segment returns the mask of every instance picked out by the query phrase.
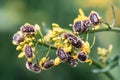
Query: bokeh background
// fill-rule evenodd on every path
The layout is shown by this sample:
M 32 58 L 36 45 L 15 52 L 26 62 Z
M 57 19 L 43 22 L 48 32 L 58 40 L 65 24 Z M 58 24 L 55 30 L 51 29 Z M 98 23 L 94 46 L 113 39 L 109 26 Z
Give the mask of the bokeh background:
M 89 15 L 90 11 L 93 10 L 97 11 L 101 16 L 101 17 L 109 23 L 111 23 L 112 19 L 112 12 L 110 4 L 110 0 L 0 0 L 0 80 L 109 80 L 103 73 L 97 74 L 92 73 L 91 69 L 95 68 L 93 65 L 89 66 L 86 62 L 85 64 L 79 63 L 79 65 L 75 68 L 73 68 L 67 64 L 62 64 L 58 66 L 46 71 L 42 71 L 41 73 L 37 74 L 31 72 L 26 69 L 25 64 L 25 60 L 23 59 L 18 59 L 17 56 L 20 52 L 15 50 L 15 46 L 12 45 L 12 37 L 15 32 L 19 30 L 20 26 L 27 22 L 28 23 L 33 24 L 33 25 L 37 23 L 38 24 L 42 27 L 43 32 L 44 32 L 48 31 L 46 30 L 51 28 L 51 24 L 54 22 L 59 24 L 64 28 L 70 29 L 72 28 L 67 25 L 73 22 L 73 19 L 77 17 L 79 8 L 82 8 L 86 15 Z M 116 55 L 120 55 L 120 33 L 116 32 L 98 32 L 100 33 L 96 33 L 97 37 L 94 47 L 92 48 L 90 56 L 96 58 L 96 61 L 98 57 L 97 54 L 97 47 L 103 47 L 107 48 L 109 44 L 113 44 L 113 50 L 111 54 L 108 56 L 111 58 Z M 120 27 L 120 0 L 111 0 L 114 6 L 115 10 L 116 17 L 116 21 L 115 25 L 119 27 Z M 116 80 L 120 80 L 120 67 L 116 67 L 110 71 L 113 76 Z M 89 36 L 90 43 L 92 40 L 92 35 Z

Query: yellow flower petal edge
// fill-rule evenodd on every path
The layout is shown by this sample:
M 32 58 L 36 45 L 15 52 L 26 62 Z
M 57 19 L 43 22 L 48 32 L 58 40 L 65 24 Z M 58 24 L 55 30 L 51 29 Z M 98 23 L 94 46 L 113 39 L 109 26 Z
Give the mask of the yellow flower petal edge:
M 89 54 L 90 52 L 90 45 L 88 41 L 86 41 L 83 45 L 81 49 L 81 51 L 85 52 Z
M 18 58 L 23 58 L 25 55 L 24 51 L 23 53 L 22 51 L 18 56 Z
M 92 60 L 90 59 L 88 59 L 84 62 L 88 62 L 90 66 L 92 64 Z
M 54 65 L 56 66 L 60 64 L 61 62 L 61 60 L 58 56 L 56 59 L 55 57 Z
M 74 25 L 77 21 L 88 20 L 88 19 L 87 15 L 86 17 L 82 9 L 79 9 L 79 13 L 77 18 L 74 19 L 73 24 Z
M 40 60 L 39 65 L 42 69 L 42 64 L 47 60 L 46 57 L 44 57 Z
M 80 7 L 79 12 L 79 13 L 81 16 L 85 16 L 85 15 L 82 9 Z

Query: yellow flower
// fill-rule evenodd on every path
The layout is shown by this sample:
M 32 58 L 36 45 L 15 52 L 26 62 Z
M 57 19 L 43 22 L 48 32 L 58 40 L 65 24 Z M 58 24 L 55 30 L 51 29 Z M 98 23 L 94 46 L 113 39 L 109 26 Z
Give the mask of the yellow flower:
M 56 41 L 55 39 L 54 46 L 58 47 L 62 47 L 63 46 L 62 41 L 61 39 L 57 39 Z
M 33 44 L 35 43 L 31 42 L 28 44 L 33 47 L 35 45 Z
M 59 35 L 64 32 L 65 32 L 65 30 L 61 28 L 58 24 L 54 23 L 52 25 L 52 30 L 49 30 L 46 36 L 44 36 L 44 40 L 47 41 L 49 41 L 53 39 L 54 41 L 54 38 L 58 37 L 58 35 Z
M 64 42 L 65 44 L 69 42 L 68 39 L 65 39 Z
M 60 64 L 61 62 L 61 60 L 58 56 L 56 59 L 55 57 L 54 65 L 56 66 Z
M 40 60 L 39 64 L 40 68 L 44 69 L 43 68 L 42 66 L 43 64 L 47 59 L 48 58 L 44 57 Z
M 90 59 L 86 59 L 85 63 L 86 62 L 90 63 L 88 64 L 91 65 L 92 64 L 92 60 Z
M 78 57 L 78 55 L 73 55 L 72 57 L 76 60 Z
M 25 45 L 25 41 L 23 42 L 21 42 L 20 45 L 23 46 Z
M 30 46 L 31 45 L 26 44 L 19 50 L 23 51 L 18 55 L 18 58 L 23 58 L 25 55 L 27 59 L 27 61 L 31 62 L 35 57 L 34 51 L 35 53 L 35 48 Z M 18 47 L 19 47 L 19 46 L 18 45 Z M 25 54 L 25 52 L 26 52 L 26 53 Z
M 101 60 L 102 60 L 103 63 L 105 63 L 108 56 L 111 52 L 112 50 L 112 44 L 111 46 L 110 44 L 108 49 L 98 47 L 97 49 L 98 51 L 98 55 L 99 55 Z
M 22 51 L 18 56 L 18 58 L 23 58 L 25 55 L 24 51 L 23 53 Z
M 48 30 L 48 32 L 46 36 L 44 36 L 44 40 L 46 41 L 50 41 L 51 38 L 56 36 L 54 35 L 53 34 L 52 30 Z
M 58 24 L 54 23 L 52 24 L 53 28 L 52 26 L 53 32 L 60 33 L 58 34 L 65 32 L 65 30 L 61 28 Z
M 84 13 L 82 9 L 79 9 L 79 13 L 78 18 L 81 20 L 86 20 L 87 18 Z
M 62 48 L 66 51 L 64 52 L 71 52 L 72 48 L 72 46 L 68 41 L 67 39 L 62 39 L 62 37 L 60 38 L 61 37 L 56 37 L 55 39 L 54 46 L 59 47 L 57 48 Z
M 86 52 L 88 55 L 90 52 L 90 45 L 88 41 L 86 41 L 82 46 L 81 51 Z
M 25 42 L 28 43 L 33 41 L 33 39 L 29 37 L 25 37 Z
M 87 15 L 86 17 L 82 9 L 79 9 L 79 13 L 78 17 L 74 19 L 74 23 L 73 23 L 74 25 L 77 21 L 86 20 L 88 19 Z
M 44 57 L 40 60 L 39 64 L 40 68 L 43 69 L 44 69 L 42 65 L 44 64 L 47 59 L 48 58 Z
M 16 50 L 22 50 L 22 45 L 21 47 L 20 45 L 16 47 Z
M 58 36 L 58 37 L 53 38 L 52 40 L 55 41 L 62 39 L 62 38 Z
M 62 45 L 64 50 L 65 50 L 66 53 L 71 52 L 72 48 L 72 46 L 73 45 L 69 44 L 65 43 L 67 44 Z
M 33 62 L 32 61 L 34 57 L 30 58 L 27 58 L 28 63 L 29 62 Z

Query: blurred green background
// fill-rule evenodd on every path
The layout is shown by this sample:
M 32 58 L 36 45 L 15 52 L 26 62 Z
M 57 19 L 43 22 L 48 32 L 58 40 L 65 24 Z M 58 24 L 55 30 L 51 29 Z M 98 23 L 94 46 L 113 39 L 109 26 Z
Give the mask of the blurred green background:
M 112 17 L 112 13 L 110 5 L 110 0 L 0 0 L 0 80 L 109 80 L 105 75 L 101 73 L 99 74 L 93 74 L 91 70 L 96 67 L 92 66 L 89 66 L 86 62 L 85 64 L 79 63 L 79 65 L 75 68 L 73 68 L 67 64 L 62 64 L 58 66 L 46 71 L 42 71 L 41 73 L 37 74 L 31 72 L 26 69 L 25 64 L 25 60 L 23 59 L 18 59 L 17 56 L 20 52 L 15 50 L 15 46 L 12 45 L 12 37 L 15 32 L 19 30 L 20 26 L 27 22 L 33 25 L 37 23 L 41 26 L 43 31 L 46 32 L 46 28 L 47 29 L 51 28 L 51 24 L 54 22 L 57 23 L 64 28 L 70 29 L 72 28 L 68 26 L 68 24 L 73 23 L 73 19 L 77 17 L 79 8 L 82 8 L 86 15 L 89 15 L 90 11 L 93 10 L 97 11 L 101 16 L 105 20 L 110 23 L 111 23 Z M 120 55 L 120 33 L 114 32 L 100 32 L 95 34 L 98 36 L 95 44 L 91 51 L 91 52 L 90 56 L 97 59 L 98 58 L 97 53 L 97 48 L 98 46 L 107 48 L 109 44 L 113 44 L 113 50 L 111 54 L 108 56 L 111 58 L 116 55 Z M 116 16 L 116 26 L 120 27 L 120 15 L 119 17 L 120 11 L 120 0 L 112 0 L 112 2 L 115 8 Z M 120 80 L 120 67 L 116 67 L 110 71 L 113 76 L 116 80 Z M 92 40 L 92 36 L 94 35 L 90 35 L 89 37 L 90 43 Z

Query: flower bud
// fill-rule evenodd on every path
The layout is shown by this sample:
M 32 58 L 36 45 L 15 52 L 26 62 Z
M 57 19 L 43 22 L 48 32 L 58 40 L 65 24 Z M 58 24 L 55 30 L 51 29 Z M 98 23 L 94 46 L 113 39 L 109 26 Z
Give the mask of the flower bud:
M 21 50 L 22 48 L 23 47 L 18 45 L 16 48 L 16 50 Z
M 44 57 L 40 60 L 39 64 L 41 68 L 42 68 L 42 67 L 44 63 L 44 61 L 45 63 L 47 59 L 48 58 Z
M 77 36 L 74 35 L 70 33 L 65 34 L 67 35 L 67 39 L 68 39 L 70 43 L 76 44 L 78 40 Z
M 23 34 L 19 31 L 13 35 L 13 41 L 12 41 L 14 45 L 16 45 L 21 44 L 19 43 L 24 41 L 24 39 Z
M 63 49 L 59 48 L 58 49 L 56 52 L 56 55 L 63 61 L 67 61 L 68 59 L 68 55 L 67 54 Z
M 32 63 L 32 71 L 37 72 L 35 73 L 39 73 L 41 71 L 39 65 L 34 63 L 33 65 Z
M 32 66 L 32 62 L 26 62 L 26 68 L 29 70 L 33 69 L 31 68 Z
M 59 65 L 61 62 L 61 60 L 58 56 L 56 59 L 55 57 L 54 64 L 55 66 Z
M 34 26 L 33 26 L 29 24 L 26 24 L 22 26 L 21 29 L 22 32 L 25 36 L 34 35 L 35 31 Z
M 73 43 L 72 45 L 77 48 L 81 48 L 83 44 L 81 40 L 78 40 L 77 43 Z
M 90 26 L 90 20 L 84 20 L 83 23 L 83 27 L 85 32 Z
M 76 59 L 73 58 L 71 52 L 69 52 L 68 54 L 67 52 L 68 57 L 68 61 L 67 61 L 72 67 L 76 67 L 78 63 Z
M 96 26 L 97 25 L 100 23 L 99 16 L 97 12 L 91 12 L 91 14 L 89 16 L 90 22 L 91 20 L 92 25 Z
M 27 45 L 26 45 L 24 49 L 25 54 L 27 58 L 32 58 L 34 54 L 34 52 L 31 46 Z
M 26 62 L 26 68 L 31 71 L 37 73 L 39 73 L 41 70 L 39 66 L 40 65 L 38 65 L 35 63 L 30 62 Z
M 69 57 L 68 61 L 67 61 L 72 67 L 76 67 L 78 64 L 77 59 L 76 61 L 73 57 Z
M 82 40 L 81 40 L 76 36 L 72 34 L 68 33 L 66 34 L 67 36 L 67 38 L 72 45 L 77 48 L 81 48 L 82 44 L 83 44 Z
M 86 53 L 84 52 L 79 52 L 78 55 L 78 60 L 82 62 L 85 62 L 88 57 Z
M 44 69 L 48 69 L 52 67 L 53 65 L 54 67 L 54 60 L 50 60 L 45 62 L 44 62 L 42 66 Z
M 78 21 L 74 23 L 73 28 L 74 31 L 80 33 L 81 31 L 82 33 L 84 29 L 83 25 L 83 21 Z
M 87 27 L 90 27 L 90 20 L 84 20 L 82 21 L 76 21 L 73 26 L 73 30 L 76 32 L 80 33 L 85 31 L 89 28 Z

